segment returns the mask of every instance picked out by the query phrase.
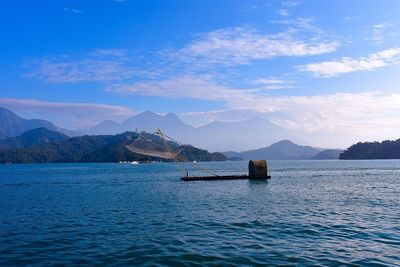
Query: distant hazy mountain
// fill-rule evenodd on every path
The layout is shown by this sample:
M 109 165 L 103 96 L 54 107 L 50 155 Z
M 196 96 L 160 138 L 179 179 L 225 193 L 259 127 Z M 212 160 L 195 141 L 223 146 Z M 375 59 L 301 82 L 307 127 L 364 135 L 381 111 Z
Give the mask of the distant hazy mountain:
M 353 145 L 340 154 L 340 159 L 400 159 L 400 139 L 393 141 L 388 140 L 381 142 L 366 142 L 364 143 L 360 142 Z
M 156 131 L 158 127 L 164 132 L 168 134 L 173 134 L 181 132 L 185 132 L 194 128 L 186 124 L 181 121 L 175 114 L 171 113 L 161 116 L 150 111 L 146 111 L 130 118 L 124 121 L 121 125 L 123 131 L 128 130 L 132 131 L 136 129 L 152 132 Z
M 137 128 L 139 131 L 154 132 L 159 128 L 162 129 L 163 132 L 171 134 L 181 131 L 186 131 L 191 129 L 194 127 L 184 124 L 174 113 L 169 113 L 163 116 L 157 114 L 149 111 L 145 111 L 147 112 L 140 113 L 132 117 L 125 120 L 124 122 L 120 123 L 110 120 L 106 120 L 91 128 L 86 132 L 89 134 L 114 134 L 126 131 L 135 131 Z
M 20 117 L 11 111 L 7 109 L 0 107 L 0 128 L 6 136 L 10 137 L 14 137 L 32 129 L 44 127 L 50 130 L 56 131 L 59 129 L 55 125 L 50 122 L 45 120 L 35 119 L 24 119 Z
M 314 159 L 323 160 L 334 159 L 339 159 L 339 155 L 344 151 L 340 149 L 327 149 L 320 152 L 316 155 L 311 158 Z
M 106 120 L 102 122 L 89 129 L 90 130 L 86 131 L 87 134 L 100 135 L 107 135 L 114 134 L 122 132 L 122 125 L 117 122 L 110 120 Z
M 0 149 L 12 149 L 23 148 L 41 144 L 50 143 L 61 141 L 68 139 L 69 137 L 61 133 L 49 130 L 43 127 L 42 128 L 38 128 L 28 131 L 17 137 L 6 138 L 6 139 L 0 141 Z
M 0 140 L 7 138 L 7 136 L 1 129 L 0 132 Z
M 234 157 L 240 157 L 244 159 L 252 159 L 287 160 L 293 160 L 310 159 L 319 153 L 321 149 L 314 148 L 310 146 L 304 146 L 298 145 L 288 140 L 282 140 L 268 147 L 252 150 L 241 152 L 224 152 L 223 154 L 229 158 Z
M 256 147 L 262 144 L 271 144 L 285 138 L 289 138 L 296 141 L 300 141 L 292 133 L 281 127 L 266 120 L 259 118 L 255 118 L 237 122 L 213 122 L 207 125 L 196 128 L 186 124 L 179 119 L 175 114 L 171 113 L 161 116 L 152 112 L 146 111 L 130 118 L 121 123 L 110 121 L 105 121 L 95 126 L 86 132 L 89 134 L 113 134 L 125 131 L 144 130 L 148 132 L 154 132 L 159 128 L 165 133 L 183 143 L 190 144 L 215 151 L 232 150 L 241 150 L 250 147 Z
M 7 109 L 0 107 L 0 127 L 2 134 L 0 132 L 0 140 L 3 133 L 7 137 L 15 137 L 20 135 L 30 130 L 43 127 L 49 130 L 60 132 L 66 135 L 70 136 L 74 136 L 81 135 L 79 132 L 65 129 L 56 126 L 52 123 L 48 121 L 39 119 L 26 119 L 22 118 L 13 112 Z
M 214 122 L 196 129 L 195 134 L 191 136 L 192 140 L 188 139 L 193 143 L 203 147 L 216 149 L 220 151 L 229 150 L 243 150 L 249 147 L 259 147 L 263 144 L 269 145 L 284 139 L 290 139 L 300 141 L 287 130 L 262 118 L 253 118 L 244 121 L 236 122 Z
M 156 158 L 133 153 L 126 149 L 125 145 L 130 144 L 138 135 L 134 132 L 126 132 L 126 133 L 115 135 L 98 135 L 75 137 L 62 141 L 34 146 L 26 148 L 7 150 L 0 150 L 0 163 L 40 163 L 63 162 L 107 162 L 130 161 L 136 160 L 140 161 L 149 160 L 160 160 Z M 185 157 L 182 160 L 194 161 L 192 160 L 203 161 L 226 160 L 226 157 L 220 153 L 210 153 L 205 150 L 199 149 L 188 145 L 179 156 Z M 150 134 L 145 137 L 150 139 L 154 142 L 161 142 L 159 137 Z

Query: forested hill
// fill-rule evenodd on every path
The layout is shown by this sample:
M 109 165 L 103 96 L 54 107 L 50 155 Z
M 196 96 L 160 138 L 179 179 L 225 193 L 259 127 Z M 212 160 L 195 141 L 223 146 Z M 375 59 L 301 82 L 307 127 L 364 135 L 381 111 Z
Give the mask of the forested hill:
M 130 144 L 138 135 L 133 132 L 125 132 L 125 133 L 114 135 L 96 135 L 90 136 L 74 137 L 64 141 L 44 144 L 26 148 L 6 150 L 0 151 L 0 163 L 55 163 L 94 162 L 108 162 L 131 161 L 146 161 L 161 160 L 158 158 L 150 157 L 132 153 L 125 148 L 125 145 Z M 182 153 L 182 158 L 179 160 L 191 161 L 195 160 L 200 161 L 209 161 L 226 160 L 225 156 L 219 153 L 209 153 L 208 151 L 199 149 L 191 146 L 187 146 Z M 160 142 L 160 138 L 154 135 L 146 134 L 147 139 L 152 137 L 153 141 Z
M 28 131 L 17 137 L 13 137 L 7 138 L 3 140 L 0 140 L 0 150 L 24 148 L 33 146 L 47 143 L 51 143 L 65 140 L 69 139 L 69 137 L 61 133 L 54 131 L 49 130 L 43 127 L 42 128 L 38 128 Z
M 393 141 L 389 141 L 389 140 L 381 142 L 366 142 L 362 143 L 362 142 L 353 145 L 346 150 L 340 154 L 339 158 L 344 160 L 349 159 L 400 159 L 400 139 Z

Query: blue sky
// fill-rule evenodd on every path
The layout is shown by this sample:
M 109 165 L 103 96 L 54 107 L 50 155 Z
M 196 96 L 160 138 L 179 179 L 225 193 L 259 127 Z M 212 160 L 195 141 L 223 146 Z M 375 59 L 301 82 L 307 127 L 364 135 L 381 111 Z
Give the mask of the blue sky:
M 3 1 L 0 13 L 0 79 L 1 85 L 0 106 L 10 108 L 22 116 L 48 119 L 64 127 L 76 129 L 88 127 L 105 119 L 122 120 L 146 109 L 161 113 L 175 112 L 186 122 L 195 125 L 201 125 L 213 121 L 237 121 L 256 116 L 265 118 L 286 128 L 331 138 L 320 145 L 340 145 L 340 137 L 350 132 L 354 134 L 345 144 L 357 140 L 379 140 L 398 137 L 400 122 L 400 28 L 400 1 L 327 1 L 288 0 L 284 1 L 136 1 L 131 0 L 71 1 Z

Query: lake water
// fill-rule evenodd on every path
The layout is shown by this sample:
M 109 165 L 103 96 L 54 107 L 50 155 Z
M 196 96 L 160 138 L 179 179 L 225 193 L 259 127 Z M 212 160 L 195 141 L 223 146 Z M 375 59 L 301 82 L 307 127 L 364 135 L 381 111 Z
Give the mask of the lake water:
M 226 266 L 249 265 L 307 265 L 400 266 L 400 161 L 269 161 L 272 180 L 267 182 L 242 180 L 231 181 L 183 182 L 179 181 L 183 168 L 193 168 L 191 164 L 158 163 L 133 165 L 115 164 L 62 164 L 0 165 L 0 266 L 29 265 L 107 265 L 196 266 L 213 265 Z M 247 162 L 197 163 L 219 173 L 247 173 Z

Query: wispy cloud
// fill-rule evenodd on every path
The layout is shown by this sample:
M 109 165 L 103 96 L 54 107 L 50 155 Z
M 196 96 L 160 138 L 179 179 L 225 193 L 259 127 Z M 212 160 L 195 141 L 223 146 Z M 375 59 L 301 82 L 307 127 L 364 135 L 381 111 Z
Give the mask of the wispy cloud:
M 70 54 L 55 56 L 50 56 L 28 62 L 29 76 L 56 83 L 105 82 L 120 82 L 125 81 L 130 84 L 132 79 L 142 79 L 178 76 L 185 76 L 195 74 L 205 74 L 222 75 L 226 67 L 234 68 L 244 64 L 246 65 L 255 64 L 278 57 L 300 57 L 318 55 L 333 52 L 340 46 L 340 42 L 334 39 L 313 25 L 313 21 L 305 17 L 281 22 L 286 29 L 271 34 L 264 29 L 252 27 L 245 27 L 225 28 L 196 35 L 181 47 L 157 51 L 146 51 L 145 55 L 131 51 L 119 49 L 99 49 L 83 54 Z
M 72 8 L 64 7 L 64 11 L 71 13 L 78 14 L 82 13 L 84 11 L 80 9 Z
M 264 78 L 256 79 L 251 82 L 254 84 L 283 84 L 289 82 L 287 81 L 273 77 L 268 77 L 270 78 Z
M 372 28 L 372 35 L 371 39 L 377 44 L 381 45 L 385 43 L 387 41 L 391 39 L 400 35 L 400 33 L 396 28 L 394 24 L 386 22 L 381 22 L 383 23 L 374 24 Z
M 314 144 L 325 145 L 332 145 L 332 140 L 323 142 L 324 136 L 331 135 L 342 136 L 350 132 L 359 138 L 372 140 L 384 135 L 388 138 L 396 137 L 400 123 L 400 94 L 385 94 L 377 92 L 336 94 L 313 96 L 273 96 L 261 95 L 251 90 L 240 90 L 223 86 L 207 77 L 188 78 L 183 77 L 161 82 L 157 84 L 133 86 L 123 93 L 134 93 L 139 91 L 145 95 L 156 95 L 172 97 L 179 93 L 181 98 L 186 97 L 218 101 L 223 101 L 226 105 L 225 109 L 203 112 L 188 112 L 180 115 L 187 121 L 198 124 L 202 124 L 213 121 L 234 121 L 257 117 L 265 118 L 285 128 L 309 134 L 317 133 L 321 140 Z M 105 119 L 111 119 L 120 121 L 134 114 L 133 110 L 127 107 L 92 103 L 72 103 L 40 101 L 29 99 L 14 99 L 0 98 L 0 105 L 10 109 L 25 117 L 31 118 L 38 117 L 46 119 L 68 128 L 87 128 Z M 340 140 L 342 147 L 344 141 Z
M 251 110 L 253 114 L 260 114 L 277 124 L 289 129 L 311 133 L 314 132 L 343 134 L 352 131 L 359 136 L 380 136 L 376 130 L 386 126 L 388 136 L 394 135 L 400 125 L 400 94 L 385 94 L 377 92 L 357 93 L 340 93 L 328 95 L 306 96 L 274 96 L 261 94 L 258 89 L 250 88 L 246 90 L 222 85 L 208 76 L 183 76 L 164 80 L 135 83 L 129 86 L 114 86 L 108 89 L 113 92 L 128 94 L 137 94 L 175 98 L 187 98 L 214 101 L 219 101 L 225 104 L 225 110 L 231 110 L 242 111 Z M 263 81 L 278 85 L 280 80 L 267 79 Z M 214 111 L 212 116 L 205 121 L 213 121 L 217 117 Z M 187 119 L 190 114 L 194 117 L 196 113 L 184 113 Z M 191 121 L 200 121 L 195 118 Z M 370 110 L 375 110 L 371 114 Z
M 282 96 L 265 98 L 255 105 L 256 109 L 260 111 L 265 111 L 262 106 L 268 106 L 272 111 L 268 114 L 269 118 L 289 128 L 310 131 L 324 131 L 326 132 L 338 130 L 343 132 L 350 129 L 357 131 L 360 135 L 364 131 L 370 131 L 373 124 L 386 124 L 385 117 L 391 114 L 392 119 L 400 113 L 400 107 L 397 103 L 400 99 L 400 94 L 395 94 L 389 95 L 376 92 L 368 92 L 366 93 L 338 93 L 329 95 L 303 96 Z M 369 114 L 368 110 L 374 110 L 374 114 Z M 398 119 L 396 125 L 400 125 L 400 119 Z M 336 108 L 340 106 L 340 109 Z
M 112 48 L 110 49 L 96 49 L 89 53 L 89 56 L 98 57 L 104 57 L 108 56 L 116 58 L 122 59 L 126 58 L 126 51 L 123 49 Z
M 281 90 L 286 89 L 293 88 L 293 81 L 290 81 L 281 79 L 274 77 L 269 77 L 267 78 L 262 78 L 256 79 L 251 81 L 251 84 L 253 84 L 257 86 L 262 86 L 260 87 L 256 87 L 260 90 L 258 91 L 269 90 Z
M 291 10 L 292 10 L 296 7 L 297 7 L 302 4 L 301 3 L 300 1 L 283 1 L 282 3 L 281 1 L 281 6 L 277 11 L 278 14 L 282 16 L 286 17 L 291 15 Z
M 310 136 L 316 137 L 312 141 L 313 145 L 328 146 L 336 145 L 339 147 L 343 147 L 361 139 L 366 140 L 379 140 L 384 136 L 388 138 L 398 138 L 398 129 L 400 125 L 400 94 L 385 94 L 377 92 L 367 92 L 363 93 L 340 93 L 328 95 L 312 96 L 294 96 L 258 97 L 249 102 L 224 110 L 185 113 L 181 115 L 186 121 L 201 125 L 214 121 L 236 121 L 256 117 L 267 119 L 285 128 L 290 129 L 298 133 L 306 139 L 310 140 Z
M 248 11 L 254 11 L 259 9 L 260 7 L 258 5 L 252 4 L 253 5 L 245 6 L 247 7 L 243 10 Z
M 297 1 L 291 0 L 292 1 L 287 0 L 289 1 L 284 1 L 281 3 L 283 7 L 284 6 L 288 8 L 293 8 L 298 6 L 301 5 L 301 1 Z
M 333 52 L 340 46 L 340 42 L 330 38 L 326 38 L 319 32 L 311 32 L 315 29 L 296 28 L 291 28 L 287 31 L 276 33 L 267 33 L 254 28 L 244 27 L 221 29 L 206 33 L 200 35 L 183 48 L 172 54 L 174 58 L 184 62 L 191 62 L 195 64 L 202 63 L 206 65 L 213 64 L 217 64 L 229 66 L 240 64 L 248 64 L 253 61 L 265 60 L 276 57 L 283 56 L 292 56 L 296 57 L 303 56 L 318 55 Z
M 127 59 L 125 56 L 125 51 L 120 49 L 99 49 L 88 54 L 82 59 L 77 59 L 73 56 L 65 55 L 58 57 L 50 57 L 30 62 L 27 67 L 31 69 L 29 76 L 38 78 L 52 82 L 63 83 L 69 83 L 89 81 L 111 81 L 128 79 L 132 77 L 137 73 L 143 74 L 138 70 L 134 69 L 131 65 L 127 63 Z
M 276 12 L 280 15 L 283 16 L 289 16 L 290 15 L 290 11 L 287 9 L 280 9 Z
M 57 102 L 42 101 L 31 99 L 0 98 L 0 106 L 7 108 L 26 118 L 40 118 L 49 120 L 66 128 L 77 129 L 87 128 L 101 121 L 108 119 L 119 121 L 135 114 L 135 112 L 131 109 L 123 106 L 94 103 L 79 103 Z
M 242 121 L 258 117 L 262 117 L 265 113 L 254 110 L 248 109 L 223 109 L 219 110 L 215 110 L 196 112 L 184 112 L 179 114 L 179 117 L 187 123 L 192 125 L 196 127 L 206 125 L 213 122 L 235 122 Z
M 157 96 L 172 98 L 186 98 L 216 101 L 238 101 L 246 99 L 248 97 L 247 90 L 233 89 L 229 87 L 222 85 L 215 81 L 211 75 L 183 75 L 162 80 L 137 82 L 132 84 L 120 84 L 122 85 L 115 84 L 107 88 L 107 91 L 115 93 L 126 94 L 133 94 Z
M 400 57 L 400 48 L 390 48 L 392 49 L 383 50 L 369 55 L 365 57 L 356 58 L 344 57 L 336 61 L 328 61 L 303 65 L 297 67 L 300 71 L 312 73 L 314 76 L 323 78 L 334 77 L 342 74 L 354 72 L 365 71 L 370 71 L 382 68 L 391 65 L 399 63 Z
M 348 21 L 352 21 L 360 18 L 357 16 L 346 16 L 345 15 L 344 20 Z
M 271 84 L 269 85 L 265 85 L 261 87 L 258 88 L 259 93 L 260 92 L 265 91 L 267 91 L 282 90 L 292 88 L 294 87 L 290 85 L 276 84 Z

